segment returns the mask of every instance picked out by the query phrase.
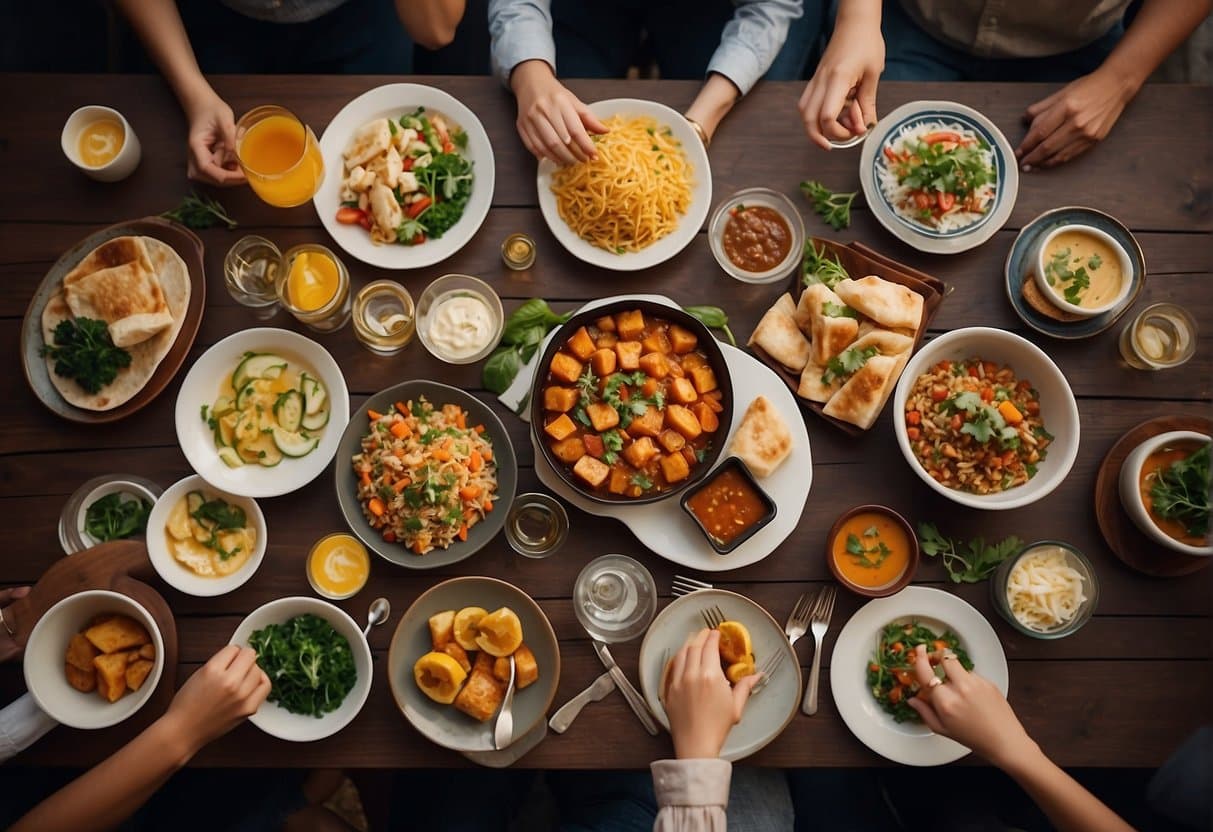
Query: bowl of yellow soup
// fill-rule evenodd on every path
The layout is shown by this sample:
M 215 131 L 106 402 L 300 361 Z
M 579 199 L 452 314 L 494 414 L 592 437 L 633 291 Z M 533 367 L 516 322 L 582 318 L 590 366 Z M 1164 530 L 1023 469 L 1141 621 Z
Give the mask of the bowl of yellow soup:
M 855 507 L 845 512 L 836 520 L 827 537 L 826 556 L 830 569 L 838 581 L 855 593 L 867 597 L 885 597 L 900 591 L 910 582 L 919 564 L 920 550 L 917 538 L 907 520 L 897 512 L 885 506 L 869 504 Z
M 1060 309 L 1084 317 L 1094 317 L 1105 313 L 1119 305 L 1132 289 L 1133 266 L 1128 254 L 1122 245 L 1109 234 L 1092 226 L 1077 224 L 1064 224 L 1044 234 L 1037 249 L 1033 277 L 1038 287 Z
M 129 123 L 119 112 L 109 107 L 91 105 L 77 109 L 68 117 L 61 134 L 61 147 L 68 159 L 89 177 L 102 182 L 118 181 L 130 175 L 138 165 L 141 157 L 141 145 Z
M 370 558 L 365 546 L 355 537 L 347 533 L 332 533 L 318 540 L 311 549 L 307 562 L 307 577 L 312 588 L 320 595 L 331 600 L 344 600 L 358 593 L 365 585 L 369 577 L 370 567 Z

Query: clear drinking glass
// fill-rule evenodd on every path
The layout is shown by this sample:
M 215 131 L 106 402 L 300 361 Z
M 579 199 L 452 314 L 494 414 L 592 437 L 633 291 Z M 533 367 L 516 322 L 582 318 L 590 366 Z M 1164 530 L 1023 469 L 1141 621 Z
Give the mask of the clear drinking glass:
M 290 111 L 280 106 L 264 105 L 255 108 L 241 117 L 236 126 L 237 158 L 251 188 L 264 202 L 276 207 L 293 207 L 309 202 L 319 189 L 324 177 L 324 163 L 314 132 Z
M 608 554 L 591 561 L 580 573 L 575 583 L 573 597 L 576 617 L 591 636 L 607 644 L 628 641 L 642 634 L 653 619 L 657 594 L 655 582 L 647 569 L 637 561 L 624 555 Z
M 282 264 L 282 254 L 274 243 L 259 235 L 247 235 L 238 240 L 228 251 L 224 260 L 224 277 L 226 288 L 233 299 L 241 305 L 259 310 L 259 317 L 269 318 L 276 313 L 279 300 L 276 283 Z
M 416 330 L 415 307 L 412 297 L 406 288 L 392 280 L 378 280 L 370 283 L 358 292 L 353 303 L 353 324 L 357 338 L 368 350 L 381 355 L 392 355 L 400 351 L 413 339 Z
M 285 309 L 299 321 L 315 331 L 323 333 L 333 332 L 343 327 L 350 319 L 352 308 L 349 273 L 339 258 L 329 249 L 321 245 L 308 243 L 295 246 L 284 252 L 276 286 L 279 299 Z M 312 265 L 306 269 L 297 267 L 297 260 L 305 256 Z
M 554 553 L 566 540 L 569 530 L 569 518 L 562 504 L 547 494 L 534 492 L 517 495 L 512 503 L 508 514 L 505 528 L 507 540 L 514 550 L 525 557 L 534 558 L 544 558 Z
M 1157 303 L 1145 308 L 1122 330 L 1119 341 L 1119 348 L 1123 358 L 1131 367 L 1144 370 L 1159 370 L 1177 367 L 1188 361 L 1194 353 L 1197 332 L 1195 320 L 1186 309 L 1171 303 Z

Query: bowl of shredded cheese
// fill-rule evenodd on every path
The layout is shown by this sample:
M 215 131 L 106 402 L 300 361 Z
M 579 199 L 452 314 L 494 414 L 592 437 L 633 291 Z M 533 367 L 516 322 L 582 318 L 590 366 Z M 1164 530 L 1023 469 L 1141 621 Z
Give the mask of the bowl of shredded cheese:
M 990 584 L 994 605 L 1013 628 L 1027 636 L 1044 639 L 1062 638 L 1076 632 L 1091 618 L 1098 600 L 1099 590 L 1092 565 L 1082 553 L 1067 543 L 1056 541 L 1041 541 L 1030 545 L 1001 565 Z

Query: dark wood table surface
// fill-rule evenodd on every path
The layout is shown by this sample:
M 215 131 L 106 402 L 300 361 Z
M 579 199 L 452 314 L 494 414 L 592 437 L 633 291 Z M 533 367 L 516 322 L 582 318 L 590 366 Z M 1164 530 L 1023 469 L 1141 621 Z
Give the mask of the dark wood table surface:
M 898 453 L 887 411 L 866 437 L 853 439 L 809 415 L 815 479 L 797 530 L 762 563 L 708 579 L 748 595 L 782 621 L 798 595 L 828 582 L 823 540 L 838 513 L 861 502 L 882 502 L 955 535 L 1065 539 L 1091 556 L 1102 590 L 1096 617 L 1074 637 L 1051 643 L 1018 636 L 996 615 L 986 584 L 952 587 L 938 563 L 925 564 L 918 582 L 949 589 L 975 605 L 996 627 L 1010 662 L 1010 701 L 1048 754 L 1067 766 L 1155 766 L 1207 716 L 1213 693 L 1211 570 L 1179 579 L 1152 579 L 1131 571 L 1114 558 L 1096 526 L 1092 494 L 1099 463 L 1119 435 L 1159 414 L 1209 414 L 1213 368 L 1213 161 L 1213 102 L 1206 87 L 1147 86 L 1103 145 L 1060 170 L 1024 175 L 1011 221 L 983 247 L 950 257 L 919 254 L 895 240 L 858 204 L 849 230 L 831 233 L 796 193 L 799 181 L 813 177 L 838 190 L 858 189 L 857 150 L 828 153 L 809 146 L 795 110 L 799 84 L 759 84 L 722 126 L 710 151 L 716 199 L 744 186 L 770 186 L 794 197 L 812 234 L 859 241 L 943 279 L 954 287 L 933 323 L 934 334 L 978 323 L 1020 332 L 1045 348 L 1065 372 L 1077 396 L 1083 426 L 1079 456 L 1068 479 L 1047 499 L 1019 510 L 985 513 L 959 508 L 925 489 Z M 15 357 L 21 320 L 32 292 L 60 251 L 100 226 L 169 209 L 185 194 L 185 123 L 167 87 L 155 76 L 0 75 L 0 183 L 0 339 Z M 715 265 L 703 233 L 677 257 L 645 273 L 608 273 L 583 265 L 558 246 L 536 209 L 535 166 L 515 134 L 513 100 L 496 82 L 484 78 L 425 78 L 468 104 L 485 124 L 497 157 L 497 182 L 492 211 L 472 241 L 450 260 L 432 268 L 390 274 L 346 258 L 356 285 L 391 275 L 418 295 L 428 282 L 447 271 L 479 275 L 495 286 L 509 310 L 528 297 L 547 297 L 559 311 L 607 294 L 658 290 L 683 303 L 716 303 L 727 309 L 738 337 L 744 340 L 779 290 L 735 283 Z M 1029 332 L 1008 307 L 1002 266 L 1017 230 L 1043 211 L 1060 205 L 1090 205 L 1118 217 L 1137 234 L 1150 276 L 1138 306 L 1167 299 L 1187 306 L 1202 326 L 1195 358 L 1180 371 L 1134 372 L 1117 361 L 1116 329 L 1084 342 L 1055 342 Z M 116 471 L 140 474 L 167 486 L 190 471 L 174 437 L 173 408 L 181 376 L 147 409 L 115 425 L 78 427 L 44 411 L 12 358 L 0 383 L 0 553 L 0 585 L 30 583 L 60 556 L 55 524 L 66 497 L 87 478 Z M 398 617 L 421 591 L 448 575 L 485 574 L 511 581 L 540 601 L 560 636 L 564 667 L 556 703 L 565 702 L 603 671 L 573 615 L 569 596 L 576 573 L 592 557 L 611 551 L 636 556 L 653 572 L 665 602 L 674 567 L 646 550 L 620 523 L 573 511 L 571 540 L 557 556 L 538 562 L 515 556 L 502 537 L 454 568 L 415 573 L 376 561 L 368 587 L 342 607 L 361 619 L 371 598 L 386 595 Z M 159 586 L 177 615 L 181 657 L 179 681 L 227 641 L 242 615 L 272 598 L 309 592 L 302 563 L 313 540 L 344 527 L 327 474 L 294 495 L 261 501 L 271 530 L 269 551 L 256 577 L 235 593 L 212 599 L 193 598 Z M 244 725 L 198 755 L 200 765 L 400 767 L 459 765 L 463 758 L 428 743 L 408 725 L 393 704 L 384 669 L 394 620 L 371 635 L 376 667 L 373 689 L 361 715 L 339 735 L 316 743 L 290 745 Z M 302 241 L 329 242 L 311 205 L 285 211 L 264 206 L 247 188 L 219 194 L 241 228 L 206 231 L 207 309 L 189 363 L 220 338 L 254 324 L 253 315 L 230 300 L 222 281 L 222 257 L 241 233 L 262 233 L 283 248 Z M 436 378 L 474 390 L 502 414 L 520 458 L 520 491 L 538 488 L 526 426 L 480 388 L 480 366 L 443 366 L 415 343 L 396 358 L 371 357 L 348 329 L 318 339 L 339 360 L 356 408 L 366 396 L 407 378 Z M 640 767 L 670 751 L 668 738 L 649 739 L 617 694 L 587 708 L 566 736 L 549 735 L 521 764 L 535 767 Z M 798 714 L 781 737 L 747 762 L 771 766 L 864 766 L 884 763 L 846 730 L 828 693 L 832 639 L 861 600 L 843 592 L 825 646 L 821 712 L 812 719 Z M 143 161 L 131 179 L 110 186 L 89 181 L 64 159 L 58 141 L 63 122 L 74 108 L 90 103 L 111 105 L 127 115 L 143 145 Z M 347 101 L 389 77 L 216 77 L 215 86 L 238 114 L 262 102 L 287 105 L 319 132 Z M 1015 144 L 1023 135 L 1023 109 L 1052 89 L 1042 85 L 888 84 L 881 86 L 881 111 L 914 99 L 954 99 L 986 113 Z M 86 765 L 114 749 L 154 715 L 146 712 L 125 725 L 91 734 L 58 728 L 16 761 L 32 765 Z M 584 100 L 641 96 L 683 109 L 694 96 L 694 82 L 570 82 Z M 498 245 L 513 231 L 526 231 L 538 241 L 538 262 L 528 273 L 510 273 L 501 264 Z M 19 666 L 0 670 L 0 692 L 8 699 L 22 688 Z M 634 680 L 639 643 L 613 650 Z M 797 646 L 802 665 L 811 660 L 811 638 Z M 272 325 L 300 328 L 283 312 Z

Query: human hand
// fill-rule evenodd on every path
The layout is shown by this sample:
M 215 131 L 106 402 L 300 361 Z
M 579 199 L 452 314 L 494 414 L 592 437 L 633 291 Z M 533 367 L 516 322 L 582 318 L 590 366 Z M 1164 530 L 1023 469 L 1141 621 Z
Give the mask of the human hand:
M 758 673 L 747 676 L 731 687 L 721 668 L 719 650 L 720 633 L 716 630 L 704 629 L 695 634 L 673 659 L 666 682 L 664 706 L 669 720 L 676 758 L 717 758 L 731 727 L 740 721 L 746 703 L 754 686 L 762 676 Z
M 877 24 L 874 28 L 868 20 L 845 21 L 840 19 L 813 76 L 802 93 L 798 105 L 807 134 L 813 142 L 827 150 L 831 148 L 831 141 L 843 141 L 863 134 L 877 122 L 876 95 L 879 76 L 884 67 L 885 45 Z
M 236 131 L 233 110 L 207 85 L 205 89 L 183 102 L 186 116 L 189 123 L 188 142 L 189 151 L 187 173 L 190 179 L 225 186 L 243 183 L 246 179 L 236 159 Z
M 1027 108 L 1024 118 L 1031 126 L 1015 152 L 1025 173 L 1036 167 L 1052 167 L 1070 160 L 1086 151 L 1105 138 L 1136 91 L 1128 82 L 1115 76 L 1111 71 L 1099 69 L 1070 83 L 1057 92 Z
M 171 725 L 175 733 L 184 743 L 191 755 L 230 730 L 256 711 L 269 694 L 271 686 L 269 678 L 256 663 L 256 652 L 250 648 L 227 644 L 190 677 L 174 697 L 164 717 Z
M 961 743 L 1002 769 L 1039 751 L 1020 723 L 1003 694 L 992 682 L 976 674 L 966 671 L 954 654 L 946 650 L 940 663 L 946 675 L 946 683 L 931 685 L 936 676 L 924 645 L 915 649 L 914 674 L 921 688 L 917 695 L 906 701 L 932 731 Z
M 591 113 L 588 107 L 558 81 L 549 65 L 541 60 L 529 60 L 520 64 L 512 71 L 510 82 L 518 102 L 518 117 L 516 125 L 525 147 L 538 159 L 548 158 L 559 165 L 568 165 L 596 158 L 597 151 L 588 133 L 607 133 L 607 127 Z
M 15 622 L 13 616 L 9 615 L 4 620 L 6 626 L 0 626 L 0 664 L 21 656 L 24 647 L 18 644 L 9 632 L 9 628 L 14 628 Z M 30 593 L 30 587 L 25 586 L 6 589 L 0 589 L 0 611 L 9 606 L 12 602 L 25 597 Z

